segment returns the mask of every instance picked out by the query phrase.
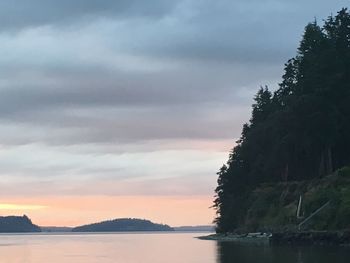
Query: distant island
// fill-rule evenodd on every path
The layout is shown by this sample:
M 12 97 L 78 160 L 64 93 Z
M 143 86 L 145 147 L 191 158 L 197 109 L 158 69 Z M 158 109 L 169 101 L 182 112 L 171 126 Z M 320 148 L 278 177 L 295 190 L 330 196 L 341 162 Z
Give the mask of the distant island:
M 193 226 L 187 225 L 189 226 L 183 226 L 173 227 L 169 227 L 172 229 L 166 228 L 165 231 L 169 231 L 188 232 L 211 232 L 215 231 L 215 226 L 213 225 L 197 225 Z M 41 226 L 42 233 L 43 232 L 72 232 L 73 227 L 65 227 L 47 226 Z M 151 231 L 155 231 L 157 230 L 153 230 Z M 160 225 L 163 226 L 165 225 Z
M 41 228 L 38 226 L 32 223 L 32 221 L 25 215 L 21 216 L 0 216 L 0 233 L 13 233 L 34 232 L 41 232 Z
M 174 227 L 164 224 L 158 224 L 146 219 L 128 218 L 122 218 L 84 225 L 75 227 L 39 226 L 32 223 L 28 216 L 25 215 L 21 216 L 0 216 L 0 233 L 14 233 L 37 232 L 51 232 L 55 233 L 60 232 L 121 232 L 144 231 L 177 231 L 200 232 L 211 232 L 215 230 L 215 226 L 211 225 L 185 226 Z
M 211 232 L 215 231 L 215 226 L 211 225 L 200 225 L 196 226 L 185 226 L 173 227 L 175 231 L 179 231 L 194 232 Z
M 117 219 L 105 221 L 100 222 L 76 227 L 72 229 L 72 232 L 118 232 L 139 231 L 174 231 L 174 229 L 167 225 L 163 224 L 157 224 L 145 219 L 125 218 L 120 218 L 122 219 Z
M 73 227 L 65 227 L 49 226 L 40 226 L 42 232 L 71 232 L 72 228 Z

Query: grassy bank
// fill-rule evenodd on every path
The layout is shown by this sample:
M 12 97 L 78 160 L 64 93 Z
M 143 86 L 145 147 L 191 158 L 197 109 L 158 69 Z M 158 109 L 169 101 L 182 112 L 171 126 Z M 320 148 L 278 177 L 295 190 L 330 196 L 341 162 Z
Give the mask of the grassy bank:
M 331 231 L 349 229 L 350 225 L 350 167 L 344 167 L 333 174 L 320 179 L 315 179 L 307 181 L 302 181 L 278 183 L 263 184 L 250 193 L 244 222 L 237 227 L 237 233 L 260 232 L 277 232 L 307 230 L 318 231 Z M 328 205 L 304 224 L 298 230 L 298 225 L 326 203 L 328 203 Z M 302 198 L 299 217 L 297 219 L 297 211 L 300 195 Z

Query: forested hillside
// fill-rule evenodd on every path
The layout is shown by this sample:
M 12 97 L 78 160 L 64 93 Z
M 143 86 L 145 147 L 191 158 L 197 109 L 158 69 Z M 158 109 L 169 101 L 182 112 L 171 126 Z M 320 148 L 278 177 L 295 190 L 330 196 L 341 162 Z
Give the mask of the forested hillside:
M 344 8 L 334 16 L 329 16 L 321 26 L 315 21 L 307 25 L 295 57 L 289 60 L 285 65 L 285 71 L 278 89 L 273 92 L 266 87 L 260 88 L 254 99 L 251 119 L 243 126 L 242 135 L 233 149 L 226 164 L 222 166 L 218 173 L 218 184 L 214 203 L 217 213 L 216 223 L 218 232 L 226 232 L 233 231 L 245 222 L 247 216 L 249 197 L 256 188 L 263 183 L 274 183 L 310 180 L 317 178 L 322 178 L 340 168 L 350 164 L 350 15 L 348 10 Z
M 0 232 L 2 233 L 33 232 L 41 232 L 41 228 L 34 224 L 33 224 L 31 220 L 25 215 L 21 216 L 0 216 Z
M 79 226 L 72 229 L 73 232 L 116 232 L 137 231 L 173 231 L 174 229 L 167 225 L 154 223 L 148 220 L 131 218 L 122 218 L 118 219 L 115 219 L 87 225 Z

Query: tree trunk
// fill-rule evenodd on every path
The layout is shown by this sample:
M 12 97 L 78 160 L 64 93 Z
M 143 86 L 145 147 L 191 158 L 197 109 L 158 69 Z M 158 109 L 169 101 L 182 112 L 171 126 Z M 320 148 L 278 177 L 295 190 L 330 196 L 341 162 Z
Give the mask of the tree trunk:
M 324 153 L 322 150 L 321 155 L 319 169 L 319 176 L 321 177 L 325 175 L 325 170 L 324 157 Z
M 319 170 L 319 176 L 321 177 L 331 174 L 333 171 L 333 164 L 332 151 L 331 147 L 327 147 L 321 154 Z
M 328 147 L 327 152 L 327 175 L 332 173 L 333 171 L 332 153 L 332 151 L 331 147 Z
M 289 167 L 288 163 L 287 163 L 283 172 L 282 173 L 282 180 L 287 182 L 288 180 L 289 171 Z

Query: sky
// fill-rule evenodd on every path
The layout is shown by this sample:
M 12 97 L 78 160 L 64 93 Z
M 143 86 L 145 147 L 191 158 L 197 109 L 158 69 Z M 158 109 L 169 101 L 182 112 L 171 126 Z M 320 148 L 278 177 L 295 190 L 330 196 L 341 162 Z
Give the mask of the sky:
M 28 215 L 34 223 L 41 225 L 74 226 L 112 218 L 127 217 L 145 218 L 174 226 L 211 224 L 216 212 L 211 207 L 219 168 L 227 160 L 229 152 L 240 135 L 242 125 L 249 120 L 254 95 L 260 86 L 268 85 L 272 90 L 276 89 L 283 73 L 284 63 L 294 55 L 306 24 L 316 18 L 320 23 L 329 15 L 349 6 L 349 0 L 234 0 L 150 0 L 146 1 L 126 0 L 28 0 L 24 1 L 2 0 L 0 4 L 0 215 Z

